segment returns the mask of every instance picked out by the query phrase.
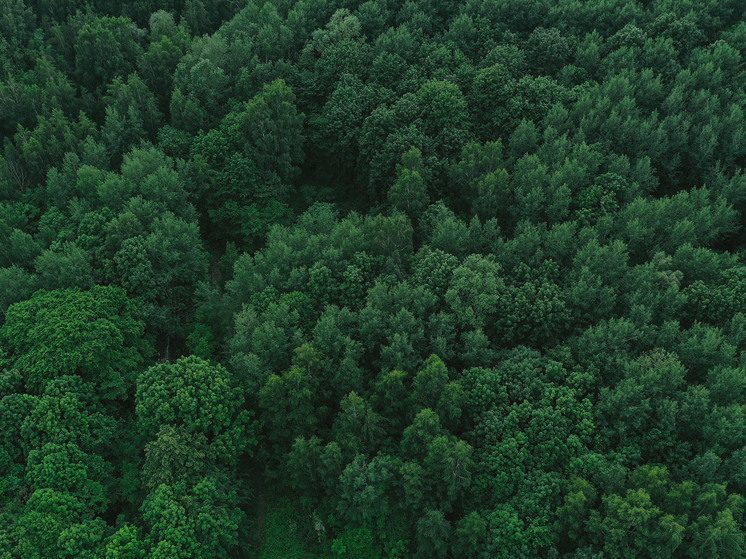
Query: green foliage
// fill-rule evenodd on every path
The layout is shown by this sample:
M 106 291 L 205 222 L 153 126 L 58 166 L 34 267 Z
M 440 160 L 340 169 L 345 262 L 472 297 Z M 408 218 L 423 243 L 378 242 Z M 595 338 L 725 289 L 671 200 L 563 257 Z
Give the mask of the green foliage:
M 28 391 L 41 393 L 49 382 L 64 375 L 78 375 L 87 381 L 94 382 L 100 391 L 100 398 L 124 398 L 136 379 L 138 367 L 143 363 L 148 347 L 142 338 L 144 324 L 136 319 L 136 307 L 119 288 L 97 286 L 85 292 L 75 290 L 39 291 L 30 299 L 10 307 L 0 334 L 14 366 L 22 373 Z
M 84 24 L 77 33 L 74 44 L 75 56 L 75 73 L 80 85 L 91 92 L 102 91 L 114 78 L 127 76 L 134 70 L 136 61 L 141 49 L 133 32 L 132 22 L 125 18 L 115 18 L 103 17 Z
M 304 155 L 301 148 L 303 144 L 302 127 L 304 115 L 297 112 L 295 105 L 295 97 L 291 89 L 280 79 L 264 87 L 262 94 L 258 95 L 247 104 L 245 111 L 240 118 L 240 124 L 248 143 L 245 148 L 250 156 L 257 160 L 261 167 L 267 171 L 277 173 L 281 180 L 288 180 L 296 171 L 293 167 L 303 161 Z
M 423 85 L 418 94 L 418 100 L 423 109 L 422 117 L 428 130 L 431 134 L 438 131 L 466 126 L 468 122 L 466 103 L 461 93 L 455 84 L 444 81 L 432 81 Z
M 202 478 L 215 467 L 210 463 L 214 460 L 214 450 L 209 447 L 207 439 L 203 433 L 190 433 L 186 427 L 180 425 L 176 427 L 169 425 L 162 425 L 156 438 L 147 444 L 145 448 L 145 462 L 143 468 L 144 486 L 151 491 L 163 484 L 168 485 L 174 485 L 182 481 Z
M 281 377 L 272 374 L 258 394 L 260 407 L 264 410 L 262 414 L 262 423 L 270 426 L 269 438 L 273 441 L 287 444 L 298 437 L 310 434 L 310 428 L 318 421 L 315 416 L 309 377 L 307 372 L 298 367 L 294 367 Z
M 418 541 L 416 558 L 433 557 L 441 559 L 447 557 L 448 549 L 448 542 L 452 531 L 453 530 L 441 511 L 436 511 L 430 510 L 417 522 L 417 535 Z
M 193 485 L 182 482 L 173 486 L 162 484 L 143 503 L 143 517 L 150 530 L 144 542 L 150 557 L 197 557 L 206 559 L 234 553 L 238 544 L 239 525 L 245 521 L 245 514 L 238 508 L 236 493 L 218 482 L 213 478 L 207 477 Z
M 120 154 L 124 153 L 135 147 L 144 139 L 156 140 L 158 130 L 161 126 L 162 116 L 156 105 L 155 97 L 146 84 L 135 74 L 129 74 L 126 84 L 121 78 L 115 78 L 109 89 L 107 98 L 106 119 L 102 133 L 103 139 L 107 142 L 109 154 L 113 161 L 118 162 Z
M 147 439 L 154 439 L 165 425 L 182 426 L 186 433 L 196 436 L 200 434 L 209 438 L 211 450 L 219 460 L 229 464 L 235 463 L 244 452 L 250 452 L 253 445 L 252 434 L 253 425 L 250 421 L 250 412 L 242 409 L 244 397 L 227 370 L 219 365 L 213 366 L 208 362 L 196 357 L 181 358 L 173 364 L 164 364 L 151 367 L 141 374 L 137 382 L 136 409 L 139 433 Z
M 744 270 L 746 27 L 742 2 L 479 0 L 459 2 L 186 1 L 78 2 L 5 0 L 0 11 L 0 434 L 0 556 L 5 557 L 495 557 L 742 557 L 745 547 L 746 452 Z
M 136 528 L 130 525 L 125 525 L 112 535 L 106 546 L 105 559 L 137 559 L 145 556 L 145 550 L 142 543 Z
M 296 111 L 294 92 L 281 80 L 277 80 L 240 109 L 229 113 L 218 128 L 197 139 L 192 150 L 196 160 L 199 156 L 210 168 L 214 192 L 207 204 L 210 216 L 223 233 L 249 241 L 262 240 L 268 226 L 283 221 L 289 216 L 288 206 L 290 189 L 288 183 L 298 172 L 298 166 L 304 159 L 302 148 L 304 140 L 302 129 L 304 116 Z
M 398 177 L 388 194 L 389 201 L 395 209 L 405 213 L 414 221 L 424 210 L 428 206 L 429 200 L 425 183 L 421 170 L 422 165 L 421 158 L 421 153 L 416 147 L 403 155 L 403 165 L 399 167 Z

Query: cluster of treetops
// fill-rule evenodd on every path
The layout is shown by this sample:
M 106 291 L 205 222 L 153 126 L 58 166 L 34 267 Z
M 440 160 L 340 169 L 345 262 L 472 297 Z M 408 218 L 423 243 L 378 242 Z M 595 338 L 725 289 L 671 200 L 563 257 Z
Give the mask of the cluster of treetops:
M 746 192 L 746 12 L 742 0 L 368 0 L 138 0 L 134 1 L 2 0 L 0 10 L 0 447 L 0 559 L 251 558 L 261 553 L 257 487 L 291 497 L 298 515 L 288 528 L 310 558 L 741 558 L 746 554 Z

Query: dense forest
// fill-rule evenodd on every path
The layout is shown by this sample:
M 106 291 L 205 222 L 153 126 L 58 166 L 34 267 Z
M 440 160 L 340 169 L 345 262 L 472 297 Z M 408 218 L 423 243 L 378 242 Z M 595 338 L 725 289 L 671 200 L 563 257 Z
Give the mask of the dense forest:
M 528 559 L 744 558 L 746 554 L 746 4 L 740 0 L 154 0 L 0 0 L 0 559 L 189 559 L 193 558 Z

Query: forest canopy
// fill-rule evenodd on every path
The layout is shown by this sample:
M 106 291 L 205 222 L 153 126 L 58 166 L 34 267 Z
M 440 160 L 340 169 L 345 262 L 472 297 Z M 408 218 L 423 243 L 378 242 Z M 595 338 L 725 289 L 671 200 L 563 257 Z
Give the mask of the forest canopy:
M 457 559 L 741 558 L 746 554 L 746 10 L 741 0 L 422 0 L 148 0 L 2 0 L 0 24 L 0 559 L 260 558 Z

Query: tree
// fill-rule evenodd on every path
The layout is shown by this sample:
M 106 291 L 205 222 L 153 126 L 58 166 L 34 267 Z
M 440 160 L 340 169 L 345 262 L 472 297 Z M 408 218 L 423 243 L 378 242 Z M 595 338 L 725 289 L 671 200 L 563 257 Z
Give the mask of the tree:
M 507 135 L 512 117 L 507 106 L 509 100 L 516 90 L 516 81 L 506 67 L 499 63 L 479 71 L 474 80 L 469 98 L 469 108 L 471 112 L 471 117 L 475 125 L 475 130 L 482 141 L 494 141 Z
M 512 195 L 508 186 L 509 175 L 504 168 L 503 151 L 502 144 L 499 140 L 482 145 L 476 142 L 469 142 L 462 150 L 460 163 L 450 167 L 451 182 L 458 186 L 461 192 L 461 199 L 460 204 L 467 207 L 470 200 L 472 212 L 486 221 L 498 215 L 502 222 L 507 214 L 506 210 L 511 201 Z
M 288 464 L 291 469 L 291 477 L 294 484 L 299 489 L 307 496 L 321 500 L 337 493 L 339 480 L 344 464 L 343 456 L 339 446 L 335 441 L 322 446 L 321 441 L 317 436 L 307 440 L 300 436 L 295 441 L 288 457 Z
M 445 518 L 443 512 L 435 510 L 429 510 L 425 514 L 417 523 L 417 538 L 418 542 L 417 551 L 415 555 L 416 559 L 422 559 L 430 557 L 443 559 L 447 556 L 449 547 L 449 541 L 452 532 L 452 528 L 450 524 Z
M 69 493 L 56 491 L 48 488 L 35 491 L 27 501 L 16 528 L 19 534 L 17 548 L 23 556 L 67 557 L 94 557 L 95 550 L 102 544 L 105 522 L 99 518 L 94 519 L 85 504 Z
M 359 155 L 359 145 L 364 119 L 381 103 L 391 100 L 394 96 L 391 91 L 380 86 L 364 85 L 356 75 L 344 74 L 336 88 L 331 94 L 320 115 L 309 118 L 310 136 L 308 149 L 314 154 L 314 161 L 324 173 L 346 180 L 355 180 L 354 173 Z
M 422 368 L 417 374 L 413 381 L 413 388 L 414 390 L 413 399 L 417 407 L 421 409 L 436 409 L 437 404 L 445 389 L 448 382 L 448 372 L 446 366 L 437 355 L 431 355 L 425 362 Z
M 244 396 L 228 371 L 220 365 L 213 366 L 208 362 L 196 357 L 184 357 L 171 364 L 160 364 L 149 368 L 140 375 L 137 385 L 136 408 L 138 429 L 144 440 L 154 440 L 164 425 L 181 426 L 187 433 L 196 437 L 200 434 L 208 438 L 210 451 L 224 464 L 235 464 L 245 452 L 250 452 L 254 442 L 250 411 L 243 409 Z M 163 438 L 161 445 L 168 442 Z
M 147 144 L 143 145 L 124 154 L 121 169 L 122 180 L 136 187 L 132 195 L 138 194 L 144 199 L 152 204 L 156 204 L 161 213 L 167 210 L 188 221 L 196 221 L 196 215 L 190 201 L 193 192 L 189 192 L 184 171 L 173 159 L 167 156 L 160 150 Z M 150 222 L 157 216 L 149 214 L 146 221 Z M 129 200 L 130 208 L 134 204 L 142 202 Z
M 145 549 L 137 528 L 129 524 L 122 527 L 110 537 L 106 545 L 105 559 L 139 559 L 145 557 Z
M 428 408 L 434 410 L 442 421 L 449 427 L 453 427 L 460 416 L 463 393 L 461 385 L 456 381 L 449 382 L 448 370 L 442 360 L 436 355 L 431 355 L 424 363 L 422 367 L 413 380 L 413 392 L 411 399 L 416 411 Z
M 40 254 L 41 250 L 38 243 L 28 234 L 16 228 L 12 229 L 8 228 L 7 233 L 3 232 L 3 246 L 0 250 L 0 263 L 5 267 L 16 265 L 29 268 L 33 260 Z
M 431 442 L 443 433 L 440 421 L 437 415 L 431 409 L 424 409 L 416 415 L 411 425 L 405 429 L 401 441 L 401 449 L 404 456 L 410 458 L 424 459 L 428 453 L 428 448 Z
M 97 137 L 95 125 L 83 112 L 79 113 L 77 121 L 70 119 L 58 108 L 53 108 L 49 116 L 38 115 L 33 130 L 17 129 L 13 138 L 13 145 L 6 144 L 5 158 L 12 183 L 21 194 L 30 187 L 33 189 L 44 183 L 49 169 L 55 166 L 61 166 L 68 152 L 78 153 L 84 150 L 84 138 L 91 137 L 94 141 Z M 43 190 L 39 189 L 35 193 L 38 198 Z M 42 200 L 34 200 L 38 205 Z
M 219 126 L 196 139 L 192 149 L 193 157 L 207 166 L 207 178 L 210 184 L 211 196 L 204 200 L 211 218 L 224 236 L 254 241 L 264 240 L 267 228 L 274 223 L 285 221 L 290 214 L 288 206 L 291 180 L 298 174 L 298 166 L 304 159 L 303 114 L 297 113 L 293 91 L 281 80 L 276 80 L 246 104 L 238 107 L 224 117 Z
M 525 528 L 525 524 L 518 516 L 512 507 L 508 505 L 502 505 L 487 513 L 488 526 L 486 551 L 490 556 L 502 559 L 513 556 L 530 555 L 526 552 L 530 547 L 530 537 Z
M 412 253 L 412 227 L 407 217 L 402 215 L 388 217 L 379 215 L 366 219 L 364 227 L 365 238 L 373 255 L 385 257 L 385 265 L 389 270 L 401 274 L 405 259 Z
M 86 460 L 92 477 L 102 479 L 109 473 L 109 465 L 101 462 L 101 456 L 106 456 L 119 462 L 119 458 L 111 455 L 117 453 L 112 440 L 116 424 L 112 417 L 105 414 L 114 412 L 116 407 L 103 405 L 96 398 L 95 385 L 89 382 L 83 382 L 79 376 L 64 376 L 49 382 L 42 394 L 36 397 L 18 394 L 9 399 L 10 411 L 16 412 L 16 418 L 19 422 L 19 438 L 13 446 L 19 446 L 23 455 L 28 456 L 33 451 L 40 450 L 48 444 L 65 446 L 71 444 L 91 457 Z M 20 411 L 26 408 L 25 417 L 20 417 Z
M 414 147 L 418 149 L 423 153 L 432 153 L 435 147 L 432 139 L 423 132 L 421 122 L 416 122 L 396 128 L 390 124 L 391 131 L 383 132 L 375 130 L 377 126 L 387 126 L 375 121 L 381 118 L 391 118 L 395 123 L 397 119 L 396 111 L 392 110 L 389 116 L 375 111 L 364 124 L 359 163 L 363 163 L 361 167 L 369 169 L 368 194 L 371 199 L 379 199 L 388 190 L 395 180 L 397 165 L 403 153 Z M 368 134 L 381 133 L 374 141 Z M 371 157 L 367 158 L 369 152 Z
M 622 210 L 619 224 L 626 228 L 620 237 L 628 244 L 631 254 L 637 254 L 646 247 L 650 255 L 659 250 L 663 250 L 670 254 L 686 243 L 696 246 L 705 246 L 730 232 L 734 225 L 734 215 L 724 198 L 712 199 L 708 189 L 694 189 L 689 192 L 685 191 L 668 198 L 652 201 L 637 199 Z M 666 234 L 661 227 L 665 224 L 671 224 L 674 212 L 689 215 L 688 219 L 682 221 L 676 226 L 668 229 Z
M 152 232 L 144 239 L 143 247 L 153 271 L 153 285 L 151 293 L 159 304 L 167 307 L 172 317 L 168 323 L 160 325 L 163 330 L 172 333 L 179 332 L 181 325 L 179 319 L 184 320 L 192 308 L 192 297 L 197 284 L 203 278 L 206 271 L 206 255 L 202 248 L 197 224 L 184 221 L 167 211 L 160 217 L 155 218 L 152 225 Z
M 678 547 L 681 542 L 683 529 L 670 515 L 665 515 L 651 502 L 650 495 L 643 489 L 636 490 L 629 489 L 624 497 L 617 495 L 602 498 L 605 506 L 605 515 L 602 521 L 600 516 L 596 516 L 589 526 L 590 531 L 599 532 L 604 542 L 604 552 L 613 558 L 640 557 L 669 557 Z
M 262 422 L 265 426 L 269 426 L 269 439 L 279 446 L 278 450 L 288 448 L 297 437 L 307 437 L 311 432 L 311 428 L 319 421 L 314 404 L 313 394 L 310 388 L 310 380 L 306 371 L 298 367 L 293 367 L 281 376 L 272 374 L 259 392 L 259 404 L 262 409 Z
M 297 172 L 296 166 L 304 160 L 302 148 L 304 141 L 302 130 L 305 114 L 296 112 L 295 95 L 283 80 L 276 80 L 271 84 L 265 85 L 264 90 L 248 103 L 240 118 L 241 133 L 246 139 L 245 149 L 248 155 L 256 159 L 266 172 L 274 172 L 284 181 L 291 179 Z
M 339 538 L 335 539 L 332 545 L 332 551 L 345 558 L 356 559 L 380 559 L 380 547 L 374 543 L 374 537 L 372 531 L 367 528 L 360 528 L 352 529 L 348 528 L 341 533 Z
M 560 534 L 560 538 L 566 537 L 575 542 L 584 542 L 588 540 L 587 533 L 587 525 L 592 510 L 597 506 L 598 492 L 588 481 L 580 478 L 573 478 L 568 484 L 567 493 L 564 497 L 564 504 L 557 508 L 557 529 Z
M 429 204 L 426 185 L 421 172 L 422 166 L 421 153 L 417 148 L 413 148 L 402 156 L 402 165 L 398 166 L 398 178 L 389 191 L 388 196 L 389 202 L 398 210 L 407 214 L 412 221 L 416 220 Z
M 391 498 L 395 496 L 396 473 L 400 465 L 398 458 L 381 454 L 371 459 L 366 458 L 364 454 L 357 454 L 344 470 L 339 478 L 339 488 L 340 496 L 338 510 L 350 523 L 356 523 L 365 522 L 372 519 L 385 519 L 397 505 L 396 501 Z
M 302 344 L 301 332 L 298 328 L 300 314 L 285 302 L 279 303 L 271 302 L 260 315 L 251 307 L 244 308 L 241 312 L 236 315 L 235 335 L 231 343 L 233 351 L 241 351 L 245 354 L 253 353 L 266 371 L 274 371 L 279 372 L 290 365 L 292 360 L 291 351 Z M 250 381 L 255 379 L 245 379 Z
M 108 95 L 104 98 L 106 105 L 106 118 L 102 136 L 107 143 L 110 156 L 116 167 L 119 162 L 120 154 L 125 153 L 145 139 L 156 141 L 158 131 L 162 124 L 162 115 L 157 107 L 155 97 L 146 84 L 135 74 L 130 74 L 125 83 L 122 77 L 116 77 L 108 88 Z
M 144 324 L 135 318 L 137 310 L 135 303 L 127 298 L 123 290 L 114 287 L 96 286 L 85 292 L 72 289 L 36 292 L 30 300 L 15 304 L 9 308 L 0 335 L 16 368 L 22 372 L 27 389 L 40 394 L 49 382 L 64 375 L 78 375 L 97 386 L 103 399 L 124 398 L 136 379 L 138 368 L 149 353 L 148 344 L 142 338 Z
M 187 427 L 181 426 L 162 425 L 156 438 L 145 445 L 145 460 L 143 468 L 144 485 L 147 490 L 153 491 L 162 484 L 173 486 L 183 481 L 194 482 L 210 474 L 215 474 L 215 452 L 209 445 L 206 435 L 200 432 L 190 433 Z
M 334 424 L 332 435 L 334 439 L 348 456 L 359 453 L 370 455 L 374 449 L 378 446 L 379 440 L 384 430 L 385 419 L 376 413 L 366 401 L 352 391 L 348 396 L 343 399 L 340 405 L 341 410 Z
M 542 27 L 538 27 L 531 34 L 526 44 L 527 56 L 527 61 L 531 69 L 539 73 L 554 74 L 564 66 L 570 53 L 570 47 L 566 39 L 560 34 L 559 30 L 554 28 L 546 29 Z
M 28 299 L 36 289 L 37 285 L 36 278 L 20 267 L 14 265 L 10 267 L 0 269 L 0 314 L 4 318 L 10 306 L 21 301 Z
M 455 84 L 445 81 L 430 81 L 422 86 L 418 93 L 419 102 L 423 109 L 422 115 L 428 134 L 435 135 L 438 131 L 469 126 L 469 119 L 466 102 L 460 90 Z
M 35 269 L 38 275 L 40 286 L 48 290 L 71 288 L 80 288 L 84 289 L 92 287 L 93 283 L 90 254 L 72 243 L 67 242 L 58 251 L 46 250 L 35 259 Z
M 453 274 L 453 279 L 445 296 L 446 300 L 456 316 L 460 324 L 474 328 L 484 327 L 489 320 L 489 316 L 496 310 L 498 302 L 505 288 L 503 280 L 500 276 L 500 266 L 490 259 L 471 254 Z
M 403 420 L 407 406 L 408 387 L 404 384 L 408 373 L 396 369 L 388 372 L 382 372 L 376 381 L 375 386 L 376 393 L 373 397 L 372 400 L 380 411 L 390 411 L 391 413 L 388 418 L 388 424 L 393 432 L 398 433 L 400 425 Z
M 47 443 L 39 450 L 29 452 L 26 480 L 31 490 L 51 489 L 58 492 L 75 496 L 81 503 L 87 511 L 95 513 L 104 511 L 108 504 L 104 487 L 96 478 L 100 479 L 104 476 L 105 472 L 101 458 L 96 456 L 88 456 L 84 453 L 73 443 L 61 444 Z
M 473 448 L 463 441 L 451 436 L 440 436 L 435 438 L 428 444 L 427 455 L 424 461 L 425 472 L 433 479 L 432 485 L 436 501 L 442 510 L 450 512 L 458 500 L 470 485 L 474 463 L 472 459 Z
M 136 61 L 141 52 L 141 48 L 133 31 L 132 21 L 122 17 L 117 18 L 103 17 L 94 19 L 91 23 L 85 23 L 79 30 L 75 39 L 75 70 L 79 83 L 91 93 L 103 94 L 107 86 L 114 78 L 127 76 L 134 72 Z
M 151 530 L 145 539 L 145 544 L 149 550 L 149 557 L 189 558 L 210 559 L 227 556 L 234 553 L 239 543 L 239 525 L 247 520 L 239 507 L 236 492 L 213 478 L 207 477 L 192 485 L 183 482 L 172 486 L 163 484 L 150 494 L 143 504 L 143 518 Z
M 158 108 L 162 114 L 167 110 L 173 86 L 174 74 L 179 62 L 189 46 L 191 38 L 184 27 L 180 26 L 174 34 L 173 17 L 162 10 L 151 15 L 151 38 L 147 49 L 143 51 L 138 61 L 139 75 L 158 101 Z M 159 24 L 158 20 L 170 21 L 171 25 Z
M 414 285 L 423 286 L 427 288 L 441 300 L 445 294 L 452 277 L 453 271 L 459 266 L 459 260 L 454 256 L 439 249 L 432 250 L 425 244 L 415 255 L 415 260 L 411 280 Z
M 476 555 L 482 551 L 487 530 L 487 521 L 483 519 L 478 511 L 472 511 L 457 522 L 452 548 L 455 556 L 461 556 Z
M 316 32 L 303 50 L 300 61 L 305 70 L 302 75 L 305 87 L 302 96 L 306 104 L 314 109 L 323 105 L 322 99 L 327 98 L 343 74 L 366 76 L 370 61 L 370 47 L 361 35 L 361 26 L 359 18 L 344 7 L 333 12 L 325 29 L 320 29 Z
M 686 372 L 676 355 L 668 354 L 661 351 L 641 356 L 633 362 L 627 364 L 625 368 L 625 378 L 615 386 L 613 390 L 605 389 L 597 406 L 602 432 L 606 431 L 609 442 L 620 447 L 627 444 L 639 445 L 647 461 L 659 456 L 661 459 L 675 448 L 677 430 L 674 411 L 677 407 L 679 387 L 683 384 Z
M 0 36 L 13 43 L 20 48 L 24 48 L 32 35 L 36 26 L 33 10 L 22 1 L 10 1 L 5 4 L 2 17 L 0 20 Z

